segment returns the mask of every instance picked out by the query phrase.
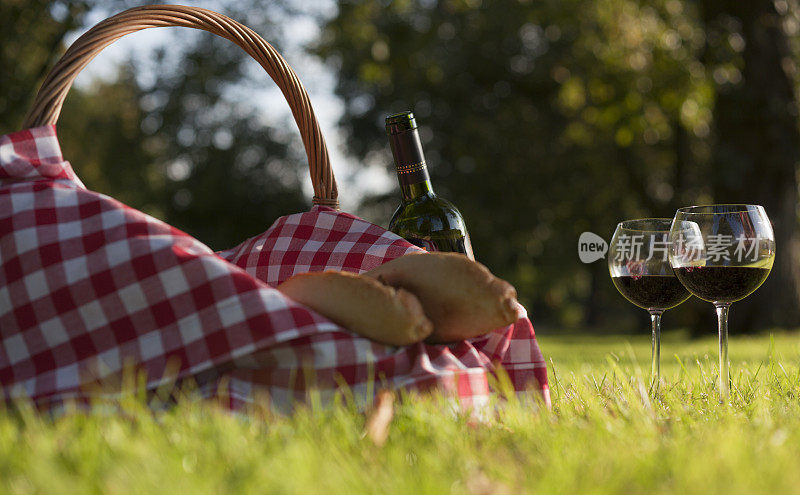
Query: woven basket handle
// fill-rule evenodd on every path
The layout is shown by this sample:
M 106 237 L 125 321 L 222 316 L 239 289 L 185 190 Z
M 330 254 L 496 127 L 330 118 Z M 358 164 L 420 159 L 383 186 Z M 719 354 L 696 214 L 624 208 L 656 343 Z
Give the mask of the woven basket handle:
M 221 14 L 208 10 L 194 7 L 171 5 L 156 5 L 135 8 L 122 12 L 99 23 L 75 41 L 47 75 L 24 122 L 24 129 L 56 123 L 68 91 L 80 71 L 104 48 L 123 36 L 146 28 L 176 26 L 189 27 L 204 30 L 228 39 L 237 44 L 261 65 L 281 90 L 288 103 L 301 134 L 308 158 L 314 193 L 313 203 L 338 208 L 338 193 L 326 145 L 307 93 L 296 74 L 276 50 L 251 29 Z

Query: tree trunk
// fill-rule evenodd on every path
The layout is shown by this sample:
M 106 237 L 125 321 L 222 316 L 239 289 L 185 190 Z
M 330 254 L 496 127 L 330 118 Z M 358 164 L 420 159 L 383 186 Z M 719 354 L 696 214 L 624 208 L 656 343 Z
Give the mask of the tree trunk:
M 800 323 L 800 264 L 797 216 L 797 165 L 800 158 L 800 135 L 797 122 L 797 103 L 793 87 L 793 76 L 787 72 L 790 56 L 787 40 L 781 26 L 781 18 L 772 1 L 706 0 L 703 4 L 707 33 L 719 33 L 723 40 L 737 31 L 745 41 L 742 57 L 742 77 L 740 82 L 718 82 L 714 114 L 716 138 L 714 153 L 714 200 L 719 203 L 753 203 L 763 205 L 772 221 L 777 245 L 777 256 L 771 275 L 756 293 L 732 308 L 731 331 L 747 331 L 774 325 L 794 327 Z

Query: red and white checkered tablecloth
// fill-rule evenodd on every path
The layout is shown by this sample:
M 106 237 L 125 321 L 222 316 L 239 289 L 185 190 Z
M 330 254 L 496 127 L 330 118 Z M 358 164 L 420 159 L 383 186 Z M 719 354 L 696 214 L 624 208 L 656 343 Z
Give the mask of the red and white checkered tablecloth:
M 467 406 L 480 406 L 489 396 L 488 374 L 501 363 L 517 390 L 539 389 L 549 403 L 546 366 L 527 317 L 478 339 L 448 346 L 416 345 L 400 348 L 377 344 L 354 334 L 282 295 L 272 287 L 297 273 L 335 269 L 359 273 L 418 249 L 390 232 L 351 215 L 323 207 L 278 219 L 267 231 L 227 251 L 215 253 L 195 238 L 105 195 L 87 190 L 62 156 L 53 125 L 0 136 L 0 382 L 5 400 L 27 397 L 42 405 L 70 399 L 86 400 L 97 388 L 92 385 L 117 378 L 128 363 L 135 363 L 145 372 L 147 389 L 154 389 L 165 380 L 194 380 L 205 394 L 219 393 L 221 383 L 232 407 L 242 406 L 263 392 L 278 409 L 303 399 L 310 385 L 325 399 L 346 383 L 356 397 L 365 397 L 379 386 L 413 389 L 441 389 Z

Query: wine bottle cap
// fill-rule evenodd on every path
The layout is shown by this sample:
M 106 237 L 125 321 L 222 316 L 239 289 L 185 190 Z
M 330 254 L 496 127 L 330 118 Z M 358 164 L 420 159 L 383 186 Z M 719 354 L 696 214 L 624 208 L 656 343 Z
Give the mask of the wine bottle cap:
M 417 127 L 413 112 L 405 111 L 388 116 L 385 120 L 385 123 L 387 134 L 398 134 L 416 129 Z

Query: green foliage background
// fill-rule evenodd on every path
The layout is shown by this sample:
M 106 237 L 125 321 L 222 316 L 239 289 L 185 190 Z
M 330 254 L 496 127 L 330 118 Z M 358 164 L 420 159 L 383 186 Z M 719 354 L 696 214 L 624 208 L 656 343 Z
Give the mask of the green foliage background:
M 715 202 L 763 203 L 775 225 L 779 250 L 775 271 L 756 295 L 734 307 L 733 331 L 772 324 L 795 325 L 798 319 L 797 262 L 797 181 L 798 145 L 795 49 L 799 10 L 794 2 L 584 0 L 408 1 L 387 2 L 351 1 L 340 3 L 338 16 L 330 20 L 316 49 L 340 74 L 337 92 L 347 104 L 342 124 L 350 137 L 349 144 L 359 156 L 381 155 L 387 161 L 380 117 L 410 107 L 423 123 L 422 135 L 435 186 L 463 209 L 479 260 L 514 283 L 539 324 L 619 327 L 631 312 L 612 287 L 603 262 L 586 267 L 577 261 L 577 239 L 581 232 L 593 231 L 609 239 L 617 222 L 627 218 L 672 217 L 677 206 Z M 695 328 L 713 328 L 710 309 L 694 301 L 668 313 L 665 324 L 685 324 Z M 373 198 L 374 217 L 385 217 L 391 200 Z M 643 313 L 637 323 L 646 329 Z
M 266 229 L 278 216 L 306 209 L 310 201 L 304 198 L 301 189 L 306 160 L 291 143 L 299 140 L 292 123 L 266 119 L 238 93 L 252 90 L 253 84 L 273 84 L 265 74 L 256 82 L 248 64 L 256 65 L 238 46 L 210 34 L 174 28 L 169 45 L 157 50 L 152 59 L 130 58 L 112 82 L 96 81 L 89 87 L 73 87 L 65 103 L 57 128 L 65 157 L 70 161 L 88 188 L 103 192 L 187 231 L 217 250 L 231 247 Z M 108 15 L 139 4 L 129 1 L 102 2 L 42 1 L 34 2 L 13 0 L 3 3 L 0 15 L 7 24 L 1 33 L 5 67 L 13 67 L 16 78 L 0 78 L 0 127 L 5 132 L 17 131 L 40 80 L 62 51 L 66 34 L 82 25 L 90 12 Z M 286 15 L 278 9 L 254 10 L 254 4 L 231 2 L 217 7 L 233 17 L 243 19 L 267 37 L 279 37 L 280 30 L 269 21 L 270 16 Z M 42 64 L 28 70 L 29 58 Z
M 384 115 L 409 108 L 416 112 L 436 190 L 459 205 L 467 220 L 478 259 L 515 285 L 538 326 L 647 329 L 646 315 L 625 302 L 614 290 L 603 262 L 583 266 L 576 256 L 578 234 L 592 230 L 609 240 L 617 222 L 630 217 L 672 216 L 677 206 L 713 202 L 763 203 L 773 221 L 778 239 L 778 259 L 770 279 L 754 296 L 732 308 L 732 332 L 771 325 L 796 326 L 800 316 L 796 170 L 800 151 L 796 99 L 800 11 L 794 0 L 745 2 L 714 0 L 545 0 L 541 1 L 417 0 L 382 1 L 352 0 L 339 3 L 335 15 L 316 19 L 324 25 L 322 36 L 307 47 L 337 73 L 336 92 L 346 107 L 340 126 L 346 134 L 347 151 L 361 163 L 391 163 L 382 126 Z M 58 127 L 64 151 L 87 185 L 174 224 L 220 250 L 264 230 L 277 216 L 306 209 L 311 202 L 300 193 L 306 164 L 293 123 L 266 120 L 240 93 L 273 83 L 253 77 L 239 49 L 228 42 L 177 29 L 173 41 L 151 60 L 130 59 L 113 82 L 72 89 Z M 0 132 L 16 130 L 44 73 L 62 52 L 67 34 L 84 27 L 90 12 L 114 13 L 133 2 L 5 0 L 0 7 L 0 62 L 7 70 L 0 79 Z M 271 41 L 290 37 L 277 20 L 297 14 L 289 1 L 265 7 L 256 2 L 203 3 L 246 23 Z M 715 327 L 711 308 L 694 300 L 666 314 L 665 326 L 682 325 L 703 333 Z M 358 214 L 385 226 L 398 198 L 396 192 L 366 198 Z

